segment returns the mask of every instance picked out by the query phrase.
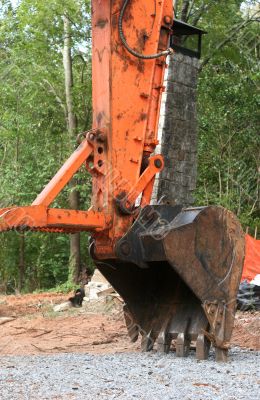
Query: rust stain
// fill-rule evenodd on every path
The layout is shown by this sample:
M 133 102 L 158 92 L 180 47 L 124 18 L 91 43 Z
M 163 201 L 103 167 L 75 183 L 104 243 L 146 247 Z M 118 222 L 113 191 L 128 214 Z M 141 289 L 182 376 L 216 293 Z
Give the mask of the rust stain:
M 123 68 L 123 72 L 126 72 L 129 66 L 130 65 L 135 67 L 140 73 L 144 74 L 145 67 L 145 63 L 143 60 L 135 58 L 136 57 L 131 56 L 129 52 L 125 49 L 121 43 L 116 43 L 112 48 L 112 53 L 116 52 L 118 56 L 123 62 L 124 63 Z
M 134 18 L 132 14 L 132 6 L 130 3 L 130 5 L 125 11 L 124 18 L 124 22 L 127 22 L 133 20 Z
M 118 24 L 118 16 L 117 15 L 113 15 L 112 18 L 112 22 L 111 20 L 112 26 L 115 30 L 116 29 Z
M 149 98 L 149 94 L 147 93 L 142 92 L 140 95 L 142 97 L 146 99 Z
M 136 124 L 141 122 L 147 120 L 148 116 L 147 117 L 147 113 L 142 113 L 144 112 L 140 113 L 139 118 L 136 120 L 135 120 L 134 124 Z
M 100 112 L 100 114 L 99 112 L 96 118 L 98 125 L 100 125 L 103 118 L 103 113 Z
M 141 113 L 138 121 L 143 121 L 147 119 L 147 113 Z
M 101 28 L 102 30 L 108 23 L 108 19 L 101 19 L 97 21 L 96 26 Z
M 129 64 L 125 61 L 124 60 L 123 71 L 124 72 L 126 72 L 128 68 Z
M 146 41 L 148 40 L 149 36 L 147 33 L 146 29 L 142 29 L 139 31 L 140 30 L 136 30 L 136 32 L 138 43 L 139 51 L 143 51 L 145 47 Z
M 158 49 L 161 51 L 166 49 L 168 44 L 168 37 L 169 33 L 168 29 L 167 29 L 163 27 L 162 28 L 160 32 L 159 42 L 158 45 Z
M 138 63 L 137 68 L 140 73 L 144 74 L 145 66 L 144 61 L 140 59 L 138 59 Z

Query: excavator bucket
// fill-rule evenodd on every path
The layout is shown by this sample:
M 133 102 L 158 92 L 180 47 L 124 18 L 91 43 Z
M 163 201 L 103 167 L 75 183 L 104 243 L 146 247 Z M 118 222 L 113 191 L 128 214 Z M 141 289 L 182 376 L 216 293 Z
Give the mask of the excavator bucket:
M 130 337 L 134 342 L 141 334 L 142 338 L 141 346 L 144 351 L 155 349 L 168 353 L 172 344 L 175 345 L 177 356 L 187 356 L 191 347 L 195 346 L 197 359 L 207 359 L 211 343 L 215 348 L 217 361 L 226 361 L 233 326 L 236 307 L 236 297 L 241 276 L 244 257 L 244 235 L 239 222 L 233 214 L 221 207 L 209 207 L 184 209 L 180 206 L 159 205 L 145 207 L 130 230 L 117 244 L 117 261 L 96 262 L 98 268 L 123 298 L 125 302 L 124 310 L 126 323 Z

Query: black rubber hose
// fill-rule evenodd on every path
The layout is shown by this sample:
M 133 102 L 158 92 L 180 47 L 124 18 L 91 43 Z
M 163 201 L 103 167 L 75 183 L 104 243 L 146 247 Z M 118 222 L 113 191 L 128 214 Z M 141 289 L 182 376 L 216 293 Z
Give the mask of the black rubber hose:
M 162 52 L 150 55 L 144 55 L 140 53 L 137 52 L 130 47 L 127 42 L 123 32 L 123 20 L 126 8 L 128 5 L 130 0 L 125 0 L 121 10 L 120 12 L 118 25 L 120 38 L 124 46 L 128 51 L 129 53 L 138 58 L 148 60 L 157 58 L 168 55 L 173 54 L 173 49 L 170 48 Z

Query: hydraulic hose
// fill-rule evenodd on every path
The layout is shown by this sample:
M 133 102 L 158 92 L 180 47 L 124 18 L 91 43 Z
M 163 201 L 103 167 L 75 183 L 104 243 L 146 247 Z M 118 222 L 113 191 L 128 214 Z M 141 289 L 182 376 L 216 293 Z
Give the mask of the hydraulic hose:
M 127 51 L 134 56 L 141 59 L 149 60 L 165 56 L 165 57 L 171 54 L 173 54 L 173 49 L 169 48 L 166 50 L 155 54 L 147 55 L 142 54 L 137 52 L 131 48 L 128 44 L 123 31 L 123 20 L 125 13 L 125 11 L 130 1 L 131 0 L 125 0 L 121 10 L 120 12 L 118 25 L 119 31 L 119 35 L 122 42 Z

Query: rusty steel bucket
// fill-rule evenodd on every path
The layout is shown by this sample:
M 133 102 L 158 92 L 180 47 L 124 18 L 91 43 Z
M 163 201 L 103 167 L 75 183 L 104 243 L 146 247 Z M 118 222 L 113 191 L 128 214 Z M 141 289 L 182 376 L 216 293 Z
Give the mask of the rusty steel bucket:
M 236 297 L 241 277 L 245 250 L 244 233 L 236 217 L 229 211 L 221 207 L 205 207 L 184 209 L 180 206 L 158 205 L 144 208 L 130 230 L 117 244 L 117 260 L 95 261 L 97 267 L 122 297 L 125 302 L 124 310 L 126 323 L 129 335 L 132 341 L 136 341 L 140 334 L 142 338 L 141 345 L 143 352 L 155 349 L 162 352 L 169 352 L 171 345 L 175 346 L 177 356 L 188 356 L 191 346 L 195 346 L 197 359 L 207 359 L 211 343 L 215 347 L 216 359 L 220 361 L 226 361 L 233 327 L 236 308 Z

